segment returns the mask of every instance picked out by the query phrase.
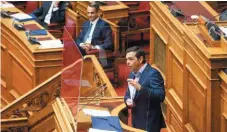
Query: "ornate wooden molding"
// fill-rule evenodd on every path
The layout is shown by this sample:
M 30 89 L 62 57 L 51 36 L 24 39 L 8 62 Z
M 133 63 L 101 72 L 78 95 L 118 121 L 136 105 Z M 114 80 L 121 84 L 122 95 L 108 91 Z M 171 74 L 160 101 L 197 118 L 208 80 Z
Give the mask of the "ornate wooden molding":
M 61 80 L 61 72 L 59 72 L 59 73 L 44 82 L 26 94 L 22 96 L 16 100 L 10 105 L 7 106 L 1 110 L 2 118 L 5 119 L 12 118 L 25 117 L 29 117 L 30 115 L 29 113 L 37 112 L 46 106 L 47 104 L 52 102 L 55 98 L 60 96 Z

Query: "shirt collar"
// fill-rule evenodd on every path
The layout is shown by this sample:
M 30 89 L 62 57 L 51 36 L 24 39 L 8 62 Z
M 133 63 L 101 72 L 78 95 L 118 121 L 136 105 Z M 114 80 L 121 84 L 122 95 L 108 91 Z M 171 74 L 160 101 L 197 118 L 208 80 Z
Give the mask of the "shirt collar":
M 96 25 L 97 21 L 98 23 L 99 17 L 98 17 L 93 21 L 91 21 L 92 26 L 93 25 Z
M 139 70 L 137 73 L 133 72 L 133 73 L 136 77 L 140 77 L 140 76 L 144 70 L 147 65 L 147 63 L 145 63 Z

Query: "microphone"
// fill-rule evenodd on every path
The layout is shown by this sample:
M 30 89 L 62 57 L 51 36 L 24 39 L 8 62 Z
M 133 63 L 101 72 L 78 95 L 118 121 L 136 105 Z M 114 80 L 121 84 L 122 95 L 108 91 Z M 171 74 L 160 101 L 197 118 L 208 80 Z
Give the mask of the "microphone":
M 171 5 L 170 10 L 171 14 L 176 17 L 183 17 L 186 16 L 182 13 L 184 12 L 179 9 L 177 9 L 172 6 Z
M 226 21 L 227 19 L 227 10 L 223 11 L 225 12 L 222 12 L 219 18 L 219 21 Z
M 202 17 L 205 21 L 205 25 L 208 31 L 210 36 L 215 40 L 220 40 L 222 34 L 224 34 L 221 29 L 220 29 L 218 25 L 214 24 L 216 23 L 211 21 L 210 20 L 203 16 Z
M 24 33 L 26 33 L 26 36 L 28 40 L 31 44 L 40 44 L 40 43 L 37 38 L 33 37 L 30 36 L 30 31 L 28 30 Z
M 23 22 L 22 24 L 18 23 L 15 23 L 15 19 L 14 19 L 12 24 L 14 28 L 15 28 L 19 31 L 23 31 L 21 30 L 25 31 L 25 28 Z
M 6 11 L 2 10 L 1 13 L 1 17 L 4 18 L 12 18 L 9 13 L 9 11 Z
M 215 18 L 219 16 L 220 16 L 219 19 L 219 21 L 223 21 L 227 20 L 227 10 L 225 10 L 225 11 L 217 15 L 210 18 L 209 20 L 211 21 Z

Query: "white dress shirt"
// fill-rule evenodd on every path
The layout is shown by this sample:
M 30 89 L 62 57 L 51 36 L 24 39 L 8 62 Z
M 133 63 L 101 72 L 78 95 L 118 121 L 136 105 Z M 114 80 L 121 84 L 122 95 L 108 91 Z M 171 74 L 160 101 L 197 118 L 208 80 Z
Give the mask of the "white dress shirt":
M 50 24 L 50 22 L 52 15 L 53 11 L 57 11 L 59 8 L 54 5 L 56 3 L 53 1 L 46 16 L 45 17 L 44 22 L 48 24 Z
M 135 96 L 136 92 L 136 88 L 133 87 L 135 86 L 133 86 L 129 83 L 128 82 L 129 92 L 130 90 L 130 95 L 132 103 L 133 103 L 133 100 Z M 145 63 L 139 70 L 137 74 L 141 74 L 138 76 L 136 76 L 134 80 L 137 82 L 138 82 L 140 78 L 142 73 L 147 65 L 147 63 Z
M 88 43 L 91 44 L 91 42 L 94 30 L 99 19 L 99 17 L 97 18 L 93 21 L 90 22 L 91 25 L 92 23 L 92 27 L 89 34 L 87 40 L 86 38 L 85 43 Z M 100 46 L 96 45 L 97 46 L 92 46 L 92 49 L 100 49 Z M 81 43 L 80 45 L 81 47 L 84 43 Z

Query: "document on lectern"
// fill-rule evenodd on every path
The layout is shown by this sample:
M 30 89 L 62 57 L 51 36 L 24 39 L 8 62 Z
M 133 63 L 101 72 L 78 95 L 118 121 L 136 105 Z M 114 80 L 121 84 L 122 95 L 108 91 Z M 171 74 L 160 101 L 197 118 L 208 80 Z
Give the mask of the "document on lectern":
M 102 110 L 90 109 L 83 109 L 83 112 L 88 115 L 95 116 L 111 116 L 109 112 L 109 111 Z
M 54 40 L 49 40 L 39 41 L 40 43 L 40 47 L 41 49 L 54 48 L 62 48 L 63 46 L 62 42 L 58 39 Z

